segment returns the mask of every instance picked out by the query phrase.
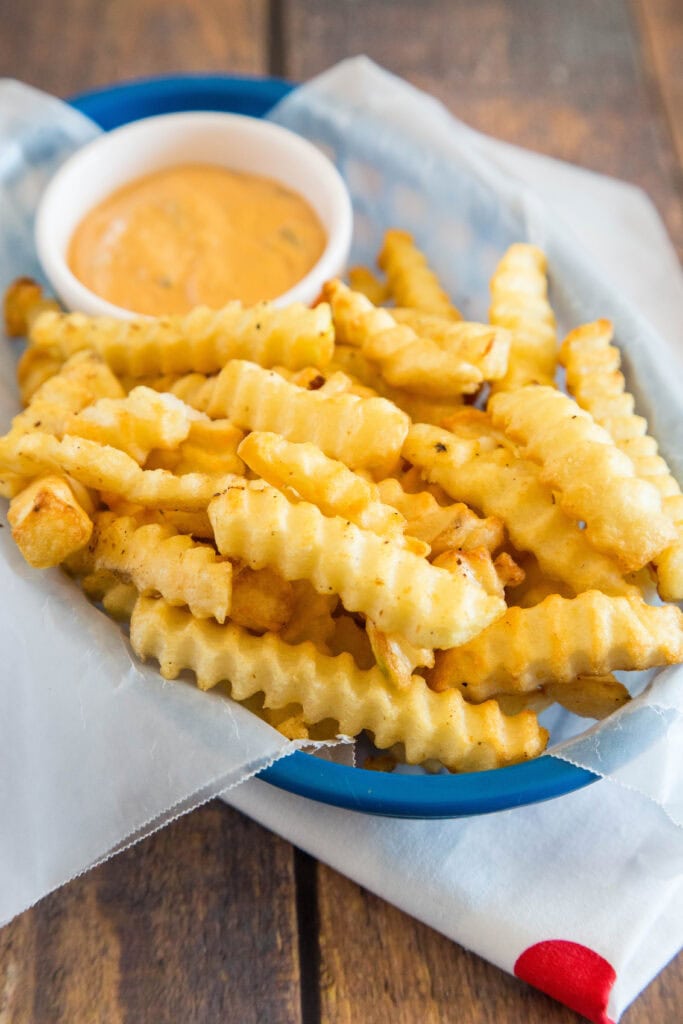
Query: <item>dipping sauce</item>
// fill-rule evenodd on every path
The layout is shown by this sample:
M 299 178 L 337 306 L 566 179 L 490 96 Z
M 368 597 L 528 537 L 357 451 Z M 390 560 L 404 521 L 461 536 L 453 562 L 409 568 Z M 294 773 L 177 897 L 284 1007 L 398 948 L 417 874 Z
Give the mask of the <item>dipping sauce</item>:
M 218 308 L 234 298 L 248 304 L 277 297 L 293 287 L 316 264 L 326 245 L 326 234 L 314 211 L 300 195 L 267 178 L 210 165 L 181 165 L 156 172 L 125 185 L 89 212 L 77 228 L 69 244 L 68 264 L 75 276 L 93 292 L 116 305 L 135 312 L 153 315 L 184 313 L 199 305 Z

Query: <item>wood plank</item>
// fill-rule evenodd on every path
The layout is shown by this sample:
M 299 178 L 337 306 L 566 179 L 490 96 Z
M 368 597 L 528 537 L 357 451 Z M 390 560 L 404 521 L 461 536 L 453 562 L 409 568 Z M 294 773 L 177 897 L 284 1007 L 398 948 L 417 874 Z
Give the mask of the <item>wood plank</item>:
M 129 1024 L 133 1022 L 201 1024 L 222 1020 L 251 1024 L 298 1024 L 301 1020 L 293 848 L 217 801 L 182 819 L 50 896 L 0 932 L 0 1024 Z
M 393 1024 L 438 1024 L 457 1020 L 459 1024 L 497 1024 L 522 1020 L 527 1024 L 579 1024 L 584 1019 L 548 997 L 457 946 L 438 933 L 413 919 L 329 868 L 321 865 L 318 872 L 318 898 L 320 931 L 321 1023 L 326 1024 L 356 1024 L 358 1020 L 371 1022 L 391 1020 Z M 623 1024 L 650 1024 L 654 1021 L 673 1021 L 681 1005 L 683 956 L 667 968 L 621 1018 Z
M 40 5 L 39 14 L 34 4 L 0 0 L 2 27 L 0 34 L 0 67 L 4 76 L 14 77 L 61 96 L 125 79 L 177 72 L 263 73 L 267 72 L 269 0 L 202 0 L 201 4 L 181 0 L 97 0 L 64 0 Z
M 448 4 L 433 0 L 416 4 L 409 0 L 348 5 L 331 0 L 292 0 L 287 7 L 283 28 L 284 64 L 287 75 L 304 80 L 345 56 L 361 52 L 441 99 L 456 115 L 484 133 L 639 184 L 653 197 L 679 250 L 683 254 L 683 222 L 682 193 L 675 174 L 670 136 L 653 105 L 636 24 L 626 0 L 572 0 L 521 0 L 513 5 L 501 0 L 455 0 Z
M 393 1024 L 440 1024 L 449 1019 L 463 1024 L 496 1024 L 503 1021 L 523 1021 L 527 1024 L 576 1024 L 576 1014 L 457 946 L 440 934 L 406 915 L 332 870 L 321 866 L 319 873 L 319 897 L 321 945 L 321 1020 L 326 1024 L 353 1024 L 360 1019 L 371 1021 L 391 1020 Z
M 653 77 L 661 98 L 668 123 L 675 145 L 679 168 L 683 168 L 683 11 L 680 0 L 635 0 L 635 10 L 640 20 L 641 30 L 650 51 Z

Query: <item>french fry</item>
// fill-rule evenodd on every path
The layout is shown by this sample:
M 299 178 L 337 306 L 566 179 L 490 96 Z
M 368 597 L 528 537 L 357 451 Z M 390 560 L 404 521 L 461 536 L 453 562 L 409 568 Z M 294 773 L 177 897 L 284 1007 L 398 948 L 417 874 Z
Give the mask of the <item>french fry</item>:
M 553 385 L 557 359 L 557 344 L 554 315 L 547 298 L 547 261 L 542 251 L 533 245 L 515 243 L 507 251 L 500 262 L 491 281 L 491 303 L 489 318 L 492 324 L 509 329 L 512 335 L 508 370 L 505 376 L 493 384 L 492 391 L 505 391 L 533 383 Z
M 425 255 L 417 248 L 412 237 L 408 232 L 397 230 L 390 230 L 385 233 L 383 247 L 378 258 L 379 267 L 387 274 L 389 288 L 397 306 L 407 306 L 454 321 L 462 320 L 462 316 L 452 302 L 440 283 L 434 271 L 429 267 Z
M 255 632 L 278 632 L 289 619 L 292 613 L 293 595 L 293 585 L 268 567 L 255 571 L 246 566 L 239 566 L 234 575 L 230 618 L 236 623 Z
M 419 648 L 409 642 L 403 637 L 396 635 L 389 635 L 378 629 L 369 618 L 366 622 L 366 632 L 378 667 L 395 686 L 402 688 L 412 685 L 414 669 L 422 667 L 432 667 L 434 663 L 434 650 L 427 648 Z
M 63 433 L 92 440 L 104 445 L 109 445 L 127 453 L 142 466 L 151 450 L 157 448 L 169 450 L 176 449 L 189 435 L 192 423 L 202 415 L 171 394 L 158 392 L 146 387 L 136 387 L 124 398 L 115 399 L 107 398 L 100 399 L 66 419 Z
M 279 633 L 282 640 L 290 644 L 297 644 L 309 640 L 316 644 L 319 650 L 329 654 L 328 643 L 335 631 L 337 619 L 332 618 L 340 599 L 335 595 L 318 594 L 308 580 L 294 580 L 290 585 L 290 593 L 287 619 Z
M 43 382 L 35 391 L 26 409 L 12 419 L 12 435 L 36 430 L 55 434 L 61 436 L 72 415 L 79 412 L 100 399 L 118 399 L 124 397 L 123 389 L 105 363 L 98 357 L 88 353 L 80 353 L 68 360 L 58 371 Z
M 62 476 L 49 475 L 38 478 L 11 499 L 8 516 L 13 538 L 27 562 L 35 568 L 46 568 L 58 565 L 67 557 L 88 544 L 93 528 L 92 520 L 76 500 L 68 483 Z
M 69 474 L 87 487 L 120 495 L 139 505 L 183 511 L 200 511 L 205 509 L 213 496 L 233 480 L 230 474 L 219 476 L 192 473 L 177 477 L 165 470 L 142 470 L 132 458 L 117 449 L 88 440 L 66 436 L 60 441 L 50 435 L 35 433 L 15 438 L 7 437 L 0 439 L 0 472 L 8 471 L 30 477 L 53 471 Z
M 246 465 L 236 452 L 245 434 L 227 419 L 210 420 L 198 419 L 191 422 L 187 437 L 174 452 L 152 452 L 151 455 L 166 456 L 166 464 L 158 460 L 158 465 L 152 466 L 148 457 L 146 468 L 168 468 L 178 475 L 189 473 L 203 473 L 217 475 L 229 473 L 244 474 Z
M 529 387 L 493 396 L 489 403 L 493 423 L 523 447 L 523 453 L 541 464 L 541 480 L 558 492 L 559 503 L 568 516 L 585 522 L 585 535 L 595 547 L 618 560 L 628 572 L 638 570 L 674 541 L 676 534 L 670 519 L 663 513 L 660 494 L 651 484 L 636 477 L 632 461 L 615 446 L 609 434 L 570 398 L 549 387 Z
M 323 303 L 312 309 L 297 303 L 280 310 L 265 302 L 245 309 L 240 302 L 232 302 L 218 311 L 201 306 L 184 316 L 122 320 L 106 317 L 87 317 L 81 313 L 64 314 L 48 311 L 37 317 L 31 325 L 30 342 L 36 349 L 64 358 L 84 349 L 95 351 L 105 360 L 114 372 L 138 377 L 155 374 L 198 372 L 205 374 L 216 373 L 230 359 L 248 359 L 270 366 L 280 364 L 295 369 L 310 365 L 326 365 L 331 359 L 334 338 L 329 307 Z
M 129 622 L 138 596 L 138 592 L 133 584 L 123 582 L 115 574 L 102 570 L 97 570 L 83 577 L 80 582 L 84 592 L 94 603 L 101 603 L 108 615 L 120 622 Z
M 602 676 L 580 676 L 571 683 L 549 683 L 544 685 L 543 689 L 550 699 L 560 704 L 575 715 L 599 720 L 603 719 L 631 700 L 629 690 L 610 673 Z
M 569 600 L 553 594 L 532 608 L 512 607 L 498 620 L 472 640 L 457 648 L 437 654 L 435 666 L 428 676 L 429 685 L 438 690 L 457 685 L 472 701 L 484 701 L 498 691 L 524 692 L 549 683 L 568 683 L 580 675 L 601 675 L 618 669 L 639 670 L 676 662 L 683 658 L 683 614 L 673 605 L 653 607 L 636 597 L 611 597 L 596 591 L 587 591 Z
M 319 593 L 338 593 L 347 611 L 361 611 L 387 632 L 401 634 L 418 647 L 447 647 L 464 642 L 503 612 L 504 602 L 488 596 L 464 570 L 457 575 L 438 569 L 391 541 L 338 517 L 327 518 L 310 502 L 291 503 L 280 492 L 260 481 L 249 483 L 235 479 L 235 483 L 210 503 L 209 513 L 219 551 L 229 557 L 242 559 L 254 568 L 273 567 L 288 580 L 308 579 Z
M 332 658 L 317 651 L 311 642 L 291 647 L 272 634 L 256 638 L 235 626 L 194 619 L 187 611 L 169 606 L 162 601 L 140 597 L 133 612 L 130 635 L 133 648 L 142 659 L 155 657 L 165 678 L 175 678 L 184 668 L 192 669 L 202 690 L 229 679 L 233 696 L 240 701 L 262 690 L 266 706 L 277 708 L 300 703 L 305 722 L 314 723 L 330 718 L 338 722 L 340 734 L 355 735 L 365 728 L 371 732 L 378 748 L 388 748 L 400 740 L 405 744 L 407 761 L 414 764 L 434 757 L 452 770 L 478 770 L 521 761 L 542 752 L 548 737 L 530 711 L 507 719 L 493 701 L 477 707 L 468 705 L 455 689 L 441 695 L 431 692 L 420 679 L 405 689 L 395 689 L 377 668 L 365 672 L 357 668 L 349 653 Z
M 380 279 L 370 268 L 363 266 L 350 267 L 348 274 L 350 286 L 353 290 L 362 293 L 376 306 L 383 304 L 390 298 L 390 291 L 387 282 Z
M 64 360 L 39 351 L 29 346 L 24 351 L 19 359 L 17 366 L 17 380 L 21 401 L 24 406 L 28 405 L 39 387 L 58 372 L 64 364 Z
M 329 458 L 315 445 L 308 443 L 292 443 L 270 432 L 253 432 L 240 444 L 239 453 L 251 469 L 270 484 L 280 489 L 292 488 L 305 500 L 314 504 L 327 516 L 341 516 L 362 527 L 392 538 L 400 543 L 403 538 L 404 518 L 396 509 L 382 503 L 376 486 L 349 470 L 343 463 Z
M 310 442 L 317 445 L 325 454 L 344 463 L 352 469 L 370 468 L 384 472 L 389 471 L 397 464 L 400 450 L 409 425 L 408 417 L 382 398 L 363 399 L 349 394 L 327 396 L 288 383 L 275 373 L 248 362 L 232 360 L 219 375 L 208 411 L 213 418 L 227 417 L 241 429 L 276 432 L 293 442 Z
M 592 547 L 582 530 L 570 520 L 555 502 L 552 491 L 541 481 L 539 466 L 527 460 L 519 458 L 509 448 L 497 447 L 488 437 L 477 441 L 458 437 L 450 432 L 422 424 L 416 424 L 411 429 L 403 449 L 404 456 L 421 470 L 427 480 L 440 484 L 454 499 L 463 501 L 489 516 L 496 516 L 503 520 L 513 544 L 519 551 L 533 551 L 544 573 L 568 584 L 576 593 L 597 588 L 608 594 L 625 594 L 637 592 L 634 584 L 627 581 L 615 561 Z
M 568 334 L 560 349 L 560 361 L 566 367 L 567 387 L 579 405 L 593 416 L 596 422 L 606 429 L 617 445 L 632 461 L 637 475 L 655 486 L 661 494 L 663 511 L 671 518 L 676 530 L 676 540 L 657 555 L 655 561 L 660 596 L 665 600 L 683 600 L 683 495 L 664 458 L 659 455 L 656 440 L 648 435 L 646 421 L 634 413 L 635 403 L 632 395 L 626 391 L 624 377 L 619 368 L 621 360 L 619 350 L 612 344 L 613 326 L 609 320 L 600 320 L 580 327 Z
M 217 555 L 212 547 L 194 542 L 189 536 L 176 533 L 171 525 L 139 524 L 131 517 L 115 517 L 111 512 L 97 516 L 93 553 L 95 569 L 111 572 L 125 582 L 131 582 L 140 594 L 159 594 L 172 605 L 187 605 L 198 618 L 212 617 L 223 623 L 231 608 L 233 566 L 229 561 Z
M 4 312 L 5 332 L 10 337 L 21 337 L 25 336 L 33 320 L 42 312 L 46 310 L 58 310 L 59 306 L 56 301 L 45 297 L 42 288 L 39 283 L 29 277 L 21 277 L 12 282 L 5 293 L 4 300 Z
M 460 322 L 453 325 L 439 342 L 418 335 L 407 325 L 398 324 L 387 309 L 375 307 L 361 294 L 352 292 L 341 281 L 327 282 L 323 291 L 332 308 L 337 336 L 343 344 L 359 346 L 365 356 L 379 365 L 383 377 L 393 386 L 419 392 L 428 397 L 439 398 L 476 391 L 483 381 L 494 375 L 501 376 L 507 365 L 509 338 L 506 331 L 485 325 Z

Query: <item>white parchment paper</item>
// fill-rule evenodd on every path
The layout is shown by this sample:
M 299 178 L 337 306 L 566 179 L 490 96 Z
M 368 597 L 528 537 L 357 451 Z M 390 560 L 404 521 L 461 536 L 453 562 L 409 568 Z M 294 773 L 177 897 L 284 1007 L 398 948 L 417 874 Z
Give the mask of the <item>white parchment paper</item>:
M 5 528 L 0 531 L 0 644 L 3 655 L 0 683 L 0 923 L 114 850 L 242 779 L 293 748 L 279 734 L 236 705 L 182 683 L 164 683 L 155 671 L 132 660 L 125 637 L 58 572 L 38 573 L 24 565 Z M 471 143 L 471 132 L 451 120 L 440 106 L 364 61 L 332 72 L 290 97 L 278 112 L 278 119 L 318 142 L 336 158 L 352 190 L 356 215 L 355 259 L 372 260 L 384 228 L 396 224 L 413 231 L 469 316 L 485 316 L 487 279 L 506 244 L 524 237 L 541 243 L 550 253 L 554 304 L 564 327 L 600 314 L 615 318 L 632 380 L 669 459 L 681 469 L 681 425 L 675 383 L 680 372 L 665 342 L 594 273 L 593 268 L 529 193 L 507 177 Z M 31 230 L 37 197 L 56 165 L 98 130 L 69 107 L 17 83 L 0 84 L 0 288 L 18 274 L 37 273 Z M 681 720 L 680 672 L 660 674 L 642 699 L 562 753 L 602 774 L 619 776 L 632 756 L 641 759 L 625 782 L 657 802 L 677 821 L 683 820 L 680 750 Z M 0 353 L 0 416 L 5 424 L 16 410 L 11 346 L 3 344 Z M 584 727 L 569 715 L 554 723 L 558 738 Z

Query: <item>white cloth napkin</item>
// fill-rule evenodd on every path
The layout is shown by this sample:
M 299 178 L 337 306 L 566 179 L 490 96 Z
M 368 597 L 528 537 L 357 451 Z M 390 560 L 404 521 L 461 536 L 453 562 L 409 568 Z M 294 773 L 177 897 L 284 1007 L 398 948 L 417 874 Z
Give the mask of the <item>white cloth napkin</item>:
M 311 803 L 255 781 L 243 782 L 226 796 L 233 805 L 493 962 L 524 977 L 598 1022 L 614 1019 L 679 947 L 682 927 L 683 795 L 681 673 L 663 673 L 625 713 L 558 753 L 610 777 L 585 790 L 541 806 L 456 822 L 406 822 L 376 819 Z M 488 275 L 507 242 L 529 237 L 548 248 L 554 275 L 553 301 L 564 326 L 598 315 L 614 316 L 625 348 L 627 370 L 670 460 L 683 470 L 680 404 L 672 385 L 681 377 L 675 354 L 622 296 L 649 315 L 665 339 L 681 339 L 683 288 L 677 261 L 651 206 L 637 190 L 483 138 L 455 121 L 435 102 L 361 58 L 340 66 L 286 99 L 275 116 L 325 146 L 339 161 L 355 196 L 355 258 L 372 259 L 383 227 L 394 223 L 414 230 L 455 294 L 468 296 L 466 311 L 483 316 Z M 154 671 L 131 662 L 124 640 L 58 573 L 38 574 L 24 567 L 4 530 L 0 530 L 0 643 L 6 659 L 0 682 L 0 821 L 0 923 L 103 857 L 249 775 L 292 747 L 248 713 L 181 684 L 165 684 Z M 13 83 L 0 87 L 0 287 L 17 274 L 36 270 L 30 230 L 37 195 L 55 163 L 94 134 L 93 126 L 60 103 Z M 0 412 L 6 419 L 12 412 L 11 359 L 5 346 L 0 348 Z M 570 715 L 552 719 L 553 739 L 564 740 L 584 726 Z M 589 258 L 573 245 L 563 215 L 580 234 Z M 637 756 L 621 767 L 623 745 L 635 739 Z M 533 189 L 549 200 L 551 213 L 536 201 Z M 618 287 L 616 292 L 601 280 L 603 270 Z

